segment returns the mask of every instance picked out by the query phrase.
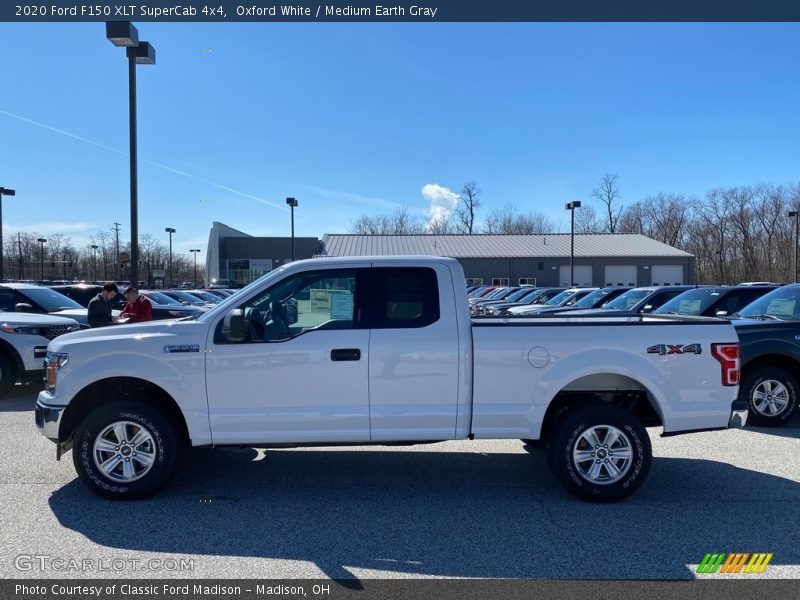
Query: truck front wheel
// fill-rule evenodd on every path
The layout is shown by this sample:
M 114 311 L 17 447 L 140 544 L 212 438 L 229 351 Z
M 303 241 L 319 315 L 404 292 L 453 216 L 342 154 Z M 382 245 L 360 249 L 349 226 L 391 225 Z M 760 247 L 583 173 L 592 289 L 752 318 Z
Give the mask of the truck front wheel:
M 74 433 L 73 462 L 81 481 L 93 492 L 104 497 L 114 499 L 136 499 L 146 497 L 156 492 L 167 482 L 175 467 L 178 449 L 174 430 L 171 424 L 161 413 L 144 403 L 132 401 L 118 401 L 97 408 L 84 419 Z
M 552 437 L 548 450 L 548 460 L 551 470 L 568 491 L 582 500 L 594 502 L 614 502 L 629 496 L 642 484 L 648 473 L 652 462 L 652 452 L 650 440 L 646 430 L 631 414 L 610 404 L 588 406 L 578 410 L 559 424 Z
M 797 405 L 797 393 L 798 385 L 796 379 L 788 372 L 778 367 L 764 366 L 755 369 L 745 375 L 740 387 L 740 399 L 747 400 L 749 408 L 748 422 L 759 426 L 780 426 L 789 421 L 795 412 Z

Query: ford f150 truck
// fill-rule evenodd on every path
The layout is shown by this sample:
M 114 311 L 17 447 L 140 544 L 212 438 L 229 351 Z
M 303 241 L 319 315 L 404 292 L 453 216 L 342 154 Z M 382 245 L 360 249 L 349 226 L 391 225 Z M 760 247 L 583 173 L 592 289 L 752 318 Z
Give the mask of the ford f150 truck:
M 50 343 L 46 360 L 46 387 L 37 398 L 36 423 L 45 436 L 58 444 L 57 457 L 71 448 L 78 476 L 94 493 L 111 498 L 137 498 L 152 494 L 170 478 L 181 447 L 219 445 L 286 447 L 309 445 L 409 444 L 461 439 L 524 439 L 547 444 L 549 466 L 564 486 L 581 499 L 603 502 L 619 500 L 639 488 L 653 460 L 646 426 L 661 426 L 665 435 L 744 425 L 747 406 L 737 400 L 739 339 L 728 321 L 630 316 L 619 318 L 486 319 L 471 323 L 461 267 L 453 258 L 427 257 L 329 258 L 296 261 L 272 271 L 196 319 L 115 326 L 65 335 Z

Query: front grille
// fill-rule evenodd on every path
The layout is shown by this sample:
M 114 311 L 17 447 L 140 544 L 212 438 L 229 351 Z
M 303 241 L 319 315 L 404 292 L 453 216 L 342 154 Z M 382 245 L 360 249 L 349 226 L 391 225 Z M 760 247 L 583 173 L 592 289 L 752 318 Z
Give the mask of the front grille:
M 75 326 L 65 325 L 53 325 L 45 328 L 42 328 L 41 332 L 42 336 L 50 340 L 52 340 L 57 337 L 64 334 L 79 330 Z

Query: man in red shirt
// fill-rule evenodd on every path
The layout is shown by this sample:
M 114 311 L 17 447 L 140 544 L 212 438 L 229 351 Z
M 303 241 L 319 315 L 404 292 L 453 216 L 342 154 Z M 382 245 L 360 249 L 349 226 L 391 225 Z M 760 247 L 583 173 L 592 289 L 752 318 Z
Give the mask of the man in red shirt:
M 120 318 L 127 318 L 129 323 L 137 323 L 152 320 L 152 306 L 148 298 L 139 295 L 137 287 L 130 286 L 123 292 L 127 302 L 123 308 Z

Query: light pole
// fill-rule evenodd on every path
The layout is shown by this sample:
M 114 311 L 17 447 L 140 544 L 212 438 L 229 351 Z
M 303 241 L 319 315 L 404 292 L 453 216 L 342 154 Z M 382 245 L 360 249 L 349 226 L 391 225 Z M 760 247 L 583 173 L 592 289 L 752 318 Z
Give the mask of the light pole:
M 0 282 L 4 281 L 3 249 L 2 228 L 2 195 L 11 196 L 15 196 L 15 190 L 2 187 L 0 187 Z
M 571 211 L 571 235 L 570 258 L 570 286 L 575 286 L 574 279 L 574 210 L 581 207 L 581 201 L 574 201 L 566 204 L 565 209 Z
M 198 249 L 191 249 L 189 250 L 194 256 L 194 287 L 197 288 L 197 254 L 202 250 Z
M 93 253 L 93 281 L 97 281 L 98 280 L 97 275 L 97 265 L 96 252 L 99 247 L 98 245 L 94 244 L 93 244 L 89 247 L 92 249 Z
M 288 197 L 286 200 L 286 204 L 290 206 L 291 214 L 291 259 L 293 263 L 295 259 L 295 250 L 294 227 L 294 208 L 298 206 L 298 201 L 292 197 Z
M 794 218 L 795 222 L 794 252 L 794 273 L 793 275 L 794 283 L 798 283 L 798 244 L 800 241 L 800 218 L 798 215 L 798 211 L 789 211 L 788 214 L 789 218 Z
M 172 235 L 177 232 L 175 228 L 166 227 L 165 230 L 169 235 L 169 249 L 168 272 L 168 281 L 170 285 L 167 287 L 172 287 Z
M 155 49 L 148 42 L 138 41 L 138 32 L 132 23 L 124 21 L 108 21 L 106 25 L 106 36 L 115 46 L 126 47 L 128 61 L 129 85 L 130 170 L 130 200 L 131 230 L 130 279 L 134 285 L 138 285 L 138 192 L 137 169 L 137 133 L 136 126 L 137 122 L 136 101 L 136 64 L 155 64 Z
M 40 256 L 41 274 L 41 280 L 44 281 L 44 245 L 48 240 L 44 238 L 37 238 L 37 240 L 40 244 L 41 248 Z

